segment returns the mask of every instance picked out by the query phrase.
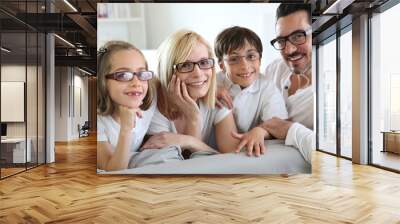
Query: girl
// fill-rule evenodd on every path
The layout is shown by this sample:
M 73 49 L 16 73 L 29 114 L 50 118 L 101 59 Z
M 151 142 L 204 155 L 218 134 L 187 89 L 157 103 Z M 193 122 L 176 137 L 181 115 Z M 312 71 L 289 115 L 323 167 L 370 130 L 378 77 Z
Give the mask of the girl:
M 131 155 L 138 150 L 148 129 L 152 117 L 156 107 L 153 99 L 155 89 L 152 80 L 154 75 L 152 71 L 148 71 L 148 66 L 143 54 L 139 50 L 129 43 L 118 41 L 113 41 L 107 43 L 100 51 L 98 58 L 98 73 L 97 122 L 97 165 L 99 169 L 106 170 L 118 170 L 127 168 Z
M 232 137 L 232 131 L 236 132 L 236 127 L 231 111 L 225 108 L 219 109 L 214 108 L 215 102 L 216 78 L 213 55 L 212 51 L 208 43 L 198 34 L 192 31 L 182 30 L 173 34 L 166 40 L 162 44 L 159 50 L 159 62 L 158 67 L 159 77 L 158 106 L 150 126 L 149 133 L 154 135 L 145 144 L 142 148 L 160 148 L 174 144 L 178 145 L 184 149 L 189 149 L 193 152 L 213 149 L 209 146 L 217 147 L 220 152 L 233 152 L 239 141 Z M 215 132 L 215 140 L 212 139 Z M 216 139 L 216 145 L 213 144 Z

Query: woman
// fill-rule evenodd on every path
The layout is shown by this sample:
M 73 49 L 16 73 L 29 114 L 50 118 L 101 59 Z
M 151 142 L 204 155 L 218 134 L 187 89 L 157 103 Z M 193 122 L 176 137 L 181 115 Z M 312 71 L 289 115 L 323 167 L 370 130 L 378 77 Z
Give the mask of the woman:
M 149 134 L 154 134 L 142 148 L 160 148 L 174 144 L 178 145 L 184 149 L 188 149 L 193 152 L 205 150 L 212 150 L 211 146 L 216 146 L 221 153 L 232 152 L 240 141 L 232 137 L 232 132 L 236 132 L 236 127 L 232 113 L 228 108 L 215 109 L 216 74 L 214 66 L 213 51 L 207 42 L 198 34 L 192 31 L 186 30 L 182 30 L 173 34 L 163 42 L 159 50 L 159 59 L 158 70 L 159 78 L 158 99 L 157 109 L 155 113 L 149 129 Z M 214 132 L 215 136 L 216 145 L 213 145 Z

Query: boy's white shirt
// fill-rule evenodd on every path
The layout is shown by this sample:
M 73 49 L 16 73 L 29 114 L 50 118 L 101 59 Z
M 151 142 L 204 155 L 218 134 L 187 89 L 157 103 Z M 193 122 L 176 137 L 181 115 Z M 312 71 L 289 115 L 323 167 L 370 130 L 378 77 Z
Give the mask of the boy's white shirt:
M 207 107 L 204 103 L 200 101 L 199 106 L 200 113 L 202 116 L 201 129 L 201 133 L 202 141 L 207 144 L 211 146 L 215 146 L 215 140 L 213 134 L 214 130 L 214 126 L 224 119 L 227 116 L 231 113 L 231 110 L 224 108 L 219 109 L 217 108 L 211 109 Z M 148 131 L 148 135 L 153 135 L 161 132 L 165 132 L 178 133 L 175 126 L 174 122 L 169 120 L 157 109 L 156 109 Z
M 265 121 L 273 117 L 278 117 L 282 119 L 287 119 L 288 115 L 283 98 L 274 84 L 267 81 L 267 80 L 259 78 L 254 81 L 251 85 L 244 89 L 241 89 L 239 85 L 233 83 L 225 73 L 221 72 L 217 74 L 217 84 L 227 89 L 233 100 L 233 113 L 238 129 L 240 133 L 247 132 Z
M 307 162 L 311 163 L 311 154 L 314 149 L 315 151 L 315 133 L 313 132 L 314 122 L 314 88 L 311 84 L 308 88 L 298 90 L 295 94 L 288 96 L 288 89 L 290 85 L 290 75 L 292 73 L 286 63 L 281 59 L 277 59 L 267 66 L 264 76 L 269 82 L 273 82 L 282 94 L 285 100 L 288 111 L 289 117 L 294 123 L 289 129 L 284 144 L 297 147 Z
M 282 94 L 285 101 L 289 119 L 294 122 L 297 122 L 302 124 L 313 131 L 314 123 L 314 87 L 311 85 L 303 89 L 297 90 L 295 94 L 289 96 L 288 91 L 290 84 L 290 77 L 292 73 L 286 63 L 281 59 L 277 59 L 267 66 L 264 76 L 269 82 L 273 82 Z
M 120 129 L 120 124 L 115 121 L 110 115 L 106 116 L 97 115 L 97 141 L 105 141 L 109 142 L 114 151 L 117 145 Z M 138 150 L 142 143 L 143 139 L 147 132 L 149 127 L 156 108 L 156 100 L 153 101 L 149 109 L 145 111 L 142 111 L 142 118 L 136 117 L 136 121 L 135 128 L 132 129 L 131 133 L 134 137 L 131 144 L 130 153 L 132 154 Z

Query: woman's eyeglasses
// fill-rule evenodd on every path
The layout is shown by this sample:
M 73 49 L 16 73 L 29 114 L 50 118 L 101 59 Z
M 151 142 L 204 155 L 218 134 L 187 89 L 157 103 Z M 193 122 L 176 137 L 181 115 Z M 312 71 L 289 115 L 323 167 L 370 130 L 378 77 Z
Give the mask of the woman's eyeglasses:
M 124 71 L 120 71 L 122 72 L 117 72 L 105 75 L 106 78 L 108 79 L 112 79 L 117 81 L 126 82 L 133 80 L 134 76 L 136 75 L 139 80 L 143 81 L 147 81 L 153 78 L 154 77 L 154 73 L 151 71 L 142 71 L 136 72 Z
M 210 58 L 206 59 L 203 59 L 197 62 L 185 62 L 176 64 L 172 67 L 176 70 L 181 73 L 188 73 L 193 71 L 196 64 L 197 64 L 199 68 L 203 70 L 213 68 L 214 66 L 214 59 Z

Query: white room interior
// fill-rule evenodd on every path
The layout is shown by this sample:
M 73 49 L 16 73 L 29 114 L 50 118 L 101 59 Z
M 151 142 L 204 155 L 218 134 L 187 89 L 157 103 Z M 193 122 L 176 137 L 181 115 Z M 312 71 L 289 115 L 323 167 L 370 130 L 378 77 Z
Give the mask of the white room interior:
M 55 80 L 55 141 L 69 141 L 79 138 L 78 125 L 81 127 L 88 119 L 88 80 L 89 78 L 78 69 L 74 67 L 56 67 L 55 70 L 56 75 Z
M 262 41 L 264 49 L 260 72 L 264 71 L 266 66 L 275 59 L 280 57 L 279 52 L 274 49 L 269 43 L 275 36 L 275 13 L 276 9 L 279 4 L 268 3 L 264 4 L 234 3 L 229 4 L 209 3 L 164 4 L 160 3 L 144 4 L 110 4 L 105 3 L 97 5 L 104 13 L 98 18 L 98 39 L 97 45 L 99 49 L 106 41 L 113 40 L 125 40 L 135 45 L 143 51 L 149 63 L 149 68 L 156 72 L 156 50 L 164 39 L 174 32 L 180 29 L 189 29 L 197 32 L 205 38 L 213 48 L 213 43 L 218 33 L 224 29 L 235 25 L 247 27 L 257 33 Z M 109 31 L 114 29 L 114 33 Z

